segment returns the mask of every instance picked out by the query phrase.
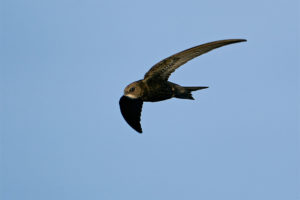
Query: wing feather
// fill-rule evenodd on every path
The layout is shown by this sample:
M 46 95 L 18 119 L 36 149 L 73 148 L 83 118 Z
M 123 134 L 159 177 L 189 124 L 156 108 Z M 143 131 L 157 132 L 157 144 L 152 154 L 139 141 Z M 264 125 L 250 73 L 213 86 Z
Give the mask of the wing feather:
M 141 113 L 142 109 L 143 101 L 139 99 L 132 99 L 128 97 L 124 96 L 123 95 L 120 99 L 119 103 L 121 112 L 126 122 L 135 130 L 140 133 L 142 133 L 142 130 L 140 122 L 141 118 Z
M 159 78 L 164 80 L 168 80 L 169 76 L 179 67 L 194 58 L 210 51 L 217 48 L 227 45 L 240 42 L 244 42 L 247 40 L 243 39 L 229 39 L 225 40 L 216 41 L 196 46 L 191 48 L 175 54 L 163 60 L 156 64 L 145 74 L 144 78 L 147 79 L 154 78 Z

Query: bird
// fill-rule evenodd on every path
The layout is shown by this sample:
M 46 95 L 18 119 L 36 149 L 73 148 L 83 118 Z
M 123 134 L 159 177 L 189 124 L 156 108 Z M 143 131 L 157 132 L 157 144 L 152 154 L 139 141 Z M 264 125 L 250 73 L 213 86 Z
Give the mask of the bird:
M 143 102 L 156 102 L 174 98 L 194 100 L 192 93 L 194 91 L 200 90 L 208 88 L 207 86 L 199 86 L 187 87 L 176 84 L 169 81 L 168 80 L 171 74 L 178 68 L 186 63 L 192 59 L 210 51 L 217 48 L 227 45 L 242 42 L 248 41 L 244 39 L 227 39 L 207 43 L 190 48 L 175 54 L 162 60 L 156 64 L 145 74 L 143 79 L 134 82 L 130 84 L 124 89 L 124 95 L 120 98 L 119 103 L 121 113 L 125 120 L 133 129 L 139 133 L 142 133 L 142 128 L 140 123 L 141 119 L 141 114 L 142 110 Z

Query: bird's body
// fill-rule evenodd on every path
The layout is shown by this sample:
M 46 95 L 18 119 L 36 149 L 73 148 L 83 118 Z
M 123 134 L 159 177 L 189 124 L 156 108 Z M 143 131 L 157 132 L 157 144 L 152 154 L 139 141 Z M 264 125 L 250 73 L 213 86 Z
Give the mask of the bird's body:
M 149 79 L 151 80 L 143 80 L 140 82 L 144 85 L 145 89 L 144 95 L 142 96 L 142 100 L 146 102 L 154 102 L 161 101 L 169 99 L 173 97 L 174 90 L 171 84 L 167 81 L 157 81 L 153 80 Z
M 141 80 L 134 82 L 128 86 L 129 88 L 133 87 L 137 87 L 141 88 L 142 93 L 140 95 L 140 99 L 145 102 L 154 102 L 161 101 L 169 99 L 173 97 L 184 99 L 193 99 L 190 92 L 195 91 L 201 89 L 205 89 L 209 87 L 184 87 L 174 83 L 167 81 L 158 81 L 151 79 L 149 80 Z M 130 94 L 126 96 L 133 98 L 135 98 L 135 96 Z
M 140 133 L 143 131 L 140 124 L 140 118 L 143 102 L 154 102 L 166 100 L 174 97 L 182 99 L 189 99 L 193 100 L 191 92 L 194 91 L 209 88 L 205 86 L 189 87 L 182 86 L 168 81 L 169 76 L 179 67 L 194 58 L 209 51 L 222 46 L 235 43 L 247 41 L 242 39 L 231 39 L 229 40 L 222 40 L 204 44 L 186 50 L 173 55 L 161 61 L 155 65 L 145 74 L 144 79 L 134 82 L 130 84 L 125 88 L 124 93 L 119 102 L 120 106 L 121 112 L 124 118 L 130 126 Z

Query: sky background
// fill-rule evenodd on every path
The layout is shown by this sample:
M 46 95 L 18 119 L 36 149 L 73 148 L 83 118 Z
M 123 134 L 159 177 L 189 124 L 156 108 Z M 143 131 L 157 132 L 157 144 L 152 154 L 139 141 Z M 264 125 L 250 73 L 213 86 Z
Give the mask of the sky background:
M 64 200 L 97 199 L 113 200 L 126 199 L 161 200 L 165 199 L 246 200 L 300 200 L 300 126 L 300 85 L 299 81 L 300 51 L 300 6 L 298 0 L 258 0 L 240 1 L 236 0 L 218 1 L 214 0 L 194 1 L 149 1 L 53 0 L 49 1 L 31 0 L 2 0 L 0 4 L 1 39 L 0 50 L 0 132 L 1 167 L 0 174 L 0 200 Z M 193 60 L 179 69 L 171 76 L 170 81 L 187 86 L 210 86 L 207 90 L 194 92 L 195 101 L 176 99 L 155 103 L 145 103 L 142 114 L 143 134 L 139 134 L 129 127 L 121 115 L 118 102 L 126 85 L 141 78 L 158 61 L 180 51 L 203 43 L 230 38 L 243 38 L 249 41 L 220 48 Z

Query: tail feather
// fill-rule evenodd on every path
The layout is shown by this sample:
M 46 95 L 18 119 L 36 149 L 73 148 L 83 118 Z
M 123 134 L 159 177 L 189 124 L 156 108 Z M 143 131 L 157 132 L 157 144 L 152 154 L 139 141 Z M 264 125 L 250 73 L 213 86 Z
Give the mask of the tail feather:
M 189 91 L 195 91 L 208 88 L 207 86 L 201 86 L 197 87 L 183 87 Z
M 191 92 L 194 91 L 195 91 L 208 88 L 209 87 L 203 86 L 199 87 L 182 87 L 178 90 L 177 91 L 177 95 L 176 93 L 175 97 L 183 99 L 189 99 L 194 100 L 194 99 Z

